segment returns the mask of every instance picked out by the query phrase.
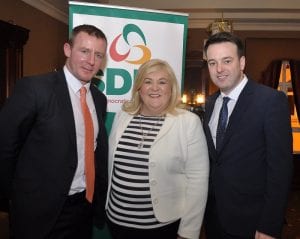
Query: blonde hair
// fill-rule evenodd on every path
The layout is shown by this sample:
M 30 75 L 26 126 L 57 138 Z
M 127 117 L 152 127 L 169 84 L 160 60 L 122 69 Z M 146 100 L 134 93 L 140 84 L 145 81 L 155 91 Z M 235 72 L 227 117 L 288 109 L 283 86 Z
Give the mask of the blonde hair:
M 139 94 L 139 91 L 147 75 L 154 72 L 161 71 L 167 72 L 168 80 L 171 84 L 171 95 L 169 103 L 167 107 L 163 113 L 167 113 L 176 114 L 176 109 L 180 104 L 180 93 L 176 77 L 174 72 L 170 65 L 165 61 L 158 59 L 151 59 L 140 66 L 133 84 L 131 100 L 124 103 L 122 109 L 126 112 L 132 114 L 138 114 L 140 111 L 143 103 Z

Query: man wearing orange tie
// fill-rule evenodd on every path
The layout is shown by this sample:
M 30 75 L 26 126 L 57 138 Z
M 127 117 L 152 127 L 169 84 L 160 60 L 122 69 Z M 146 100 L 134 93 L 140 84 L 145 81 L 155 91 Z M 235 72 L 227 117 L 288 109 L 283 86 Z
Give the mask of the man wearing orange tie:
M 63 69 L 52 73 L 20 79 L 17 83 L 13 93 L 0 112 L 0 191 L 10 199 L 11 234 L 13 238 L 32 239 L 44 238 L 85 239 L 91 238 L 93 225 L 101 228 L 104 224 L 104 208 L 107 186 L 107 141 L 104 123 L 107 99 L 90 81 L 100 69 L 107 50 L 107 40 L 103 32 L 94 26 L 88 25 L 80 25 L 73 29 L 69 42 L 64 44 L 64 52 L 67 59 Z

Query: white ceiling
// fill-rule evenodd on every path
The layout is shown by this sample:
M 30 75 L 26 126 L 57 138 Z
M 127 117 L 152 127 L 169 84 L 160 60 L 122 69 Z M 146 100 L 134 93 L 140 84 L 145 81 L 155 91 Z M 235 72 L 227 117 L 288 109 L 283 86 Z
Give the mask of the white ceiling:
M 224 19 L 228 19 L 233 21 L 234 29 L 239 30 L 265 30 L 300 31 L 300 1 L 298 0 L 243 0 L 157 0 L 90 0 L 86 1 L 82 0 L 77 2 L 115 5 L 131 7 L 165 10 L 188 13 L 189 15 L 189 28 L 205 28 L 216 19 L 220 19 L 223 13 Z M 68 24 L 68 6 L 69 2 L 66 0 L 21 0 L 24 2 L 67 24 Z

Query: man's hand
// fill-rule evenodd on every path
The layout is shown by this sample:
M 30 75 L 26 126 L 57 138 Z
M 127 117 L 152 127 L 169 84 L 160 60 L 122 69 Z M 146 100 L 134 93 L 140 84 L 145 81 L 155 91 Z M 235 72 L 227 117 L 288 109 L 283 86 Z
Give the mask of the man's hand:
M 275 239 L 275 238 L 268 235 L 260 232 L 258 231 L 256 231 L 255 235 L 255 239 Z

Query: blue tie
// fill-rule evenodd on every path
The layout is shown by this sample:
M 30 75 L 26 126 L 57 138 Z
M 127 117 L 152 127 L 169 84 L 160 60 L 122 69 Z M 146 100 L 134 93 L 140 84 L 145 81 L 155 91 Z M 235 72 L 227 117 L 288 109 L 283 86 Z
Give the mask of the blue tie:
M 219 114 L 219 118 L 217 127 L 216 138 L 216 150 L 219 151 L 220 147 L 221 147 L 225 132 L 227 123 L 228 115 L 228 110 L 227 103 L 229 102 L 230 98 L 228 97 L 223 97 L 223 101 L 221 109 Z

